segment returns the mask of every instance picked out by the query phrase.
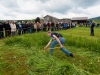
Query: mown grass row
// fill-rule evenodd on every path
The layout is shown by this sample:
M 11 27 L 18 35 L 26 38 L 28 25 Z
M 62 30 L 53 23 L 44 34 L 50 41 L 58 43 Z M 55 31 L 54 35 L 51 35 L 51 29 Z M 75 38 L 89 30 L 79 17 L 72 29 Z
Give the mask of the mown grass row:
M 59 56 L 59 58 L 51 55 L 47 52 L 43 52 L 42 50 L 37 48 L 38 49 L 30 48 L 32 49 L 20 48 L 16 47 L 19 45 L 15 46 L 15 45 L 11 48 L 10 48 L 6 46 L 3 46 L 6 48 L 0 48 L 1 49 L 4 51 L 1 51 L 0 56 L 3 58 L 0 58 L 0 74 L 3 75 L 13 75 L 11 74 L 16 75 L 67 75 L 65 74 L 70 75 L 74 75 L 72 74 L 79 75 L 90 75 L 90 73 L 89 72 L 82 69 L 80 69 L 76 66 L 68 61 L 67 60 L 66 58 L 68 58 L 65 56 L 64 55 L 62 59 L 61 57 L 63 56 Z M 66 62 L 65 60 L 66 59 Z

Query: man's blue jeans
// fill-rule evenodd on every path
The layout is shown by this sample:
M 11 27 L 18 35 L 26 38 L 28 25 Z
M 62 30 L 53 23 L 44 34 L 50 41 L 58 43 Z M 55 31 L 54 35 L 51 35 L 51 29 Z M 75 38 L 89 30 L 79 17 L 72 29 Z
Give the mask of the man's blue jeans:
M 61 51 L 68 55 L 70 55 L 70 52 L 64 48 L 60 48 Z M 50 48 L 54 48 L 55 45 L 59 43 L 55 40 L 51 43 Z M 66 40 L 62 37 L 59 38 L 59 39 L 62 45 L 64 45 L 65 41 Z M 50 49 L 50 53 L 53 54 L 53 49 Z

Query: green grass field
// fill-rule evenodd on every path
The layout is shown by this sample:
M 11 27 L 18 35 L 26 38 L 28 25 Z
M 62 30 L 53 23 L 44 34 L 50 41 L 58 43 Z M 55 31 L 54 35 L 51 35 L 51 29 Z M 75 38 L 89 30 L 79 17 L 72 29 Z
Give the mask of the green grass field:
M 42 32 L 31 34 L 26 34 L 24 35 L 7 38 L 0 40 L 0 75 L 100 75 L 100 28 L 95 28 L 95 36 L 90 36 L 90 28 L 82 27 L 76 27 L 78 28 L 74 28 L 66 30 L 58 31 L 60 33 L 64 36 L 66 40 L 65 47 L 67 49 L 74 54 L 74 56 L 73 58 L 65 55 L 65 54 L 58 49 L 55 49 L 54 51 L 54 55 L 50 55 L 49 51 L 48 49 L 45 53 L 43 49 L 46 44 L 48 43 L 49 39 L 49 37 L 47 37 L 46 32 Z

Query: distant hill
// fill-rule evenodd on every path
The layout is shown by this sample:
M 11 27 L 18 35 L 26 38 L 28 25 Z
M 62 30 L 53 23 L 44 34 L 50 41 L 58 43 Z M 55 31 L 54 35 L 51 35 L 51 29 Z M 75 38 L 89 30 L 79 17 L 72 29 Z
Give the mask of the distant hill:
M 91 20 L 100 20 L 100 16 L 98 17 L 91 18 Z

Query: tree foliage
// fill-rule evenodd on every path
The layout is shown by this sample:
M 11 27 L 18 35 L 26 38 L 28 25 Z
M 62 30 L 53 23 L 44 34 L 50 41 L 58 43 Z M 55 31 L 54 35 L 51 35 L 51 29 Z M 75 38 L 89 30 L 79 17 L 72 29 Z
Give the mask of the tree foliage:
M 35 20 L 35 23 L 39 22 L 40 24 L 40 18 L 38 16 Z

